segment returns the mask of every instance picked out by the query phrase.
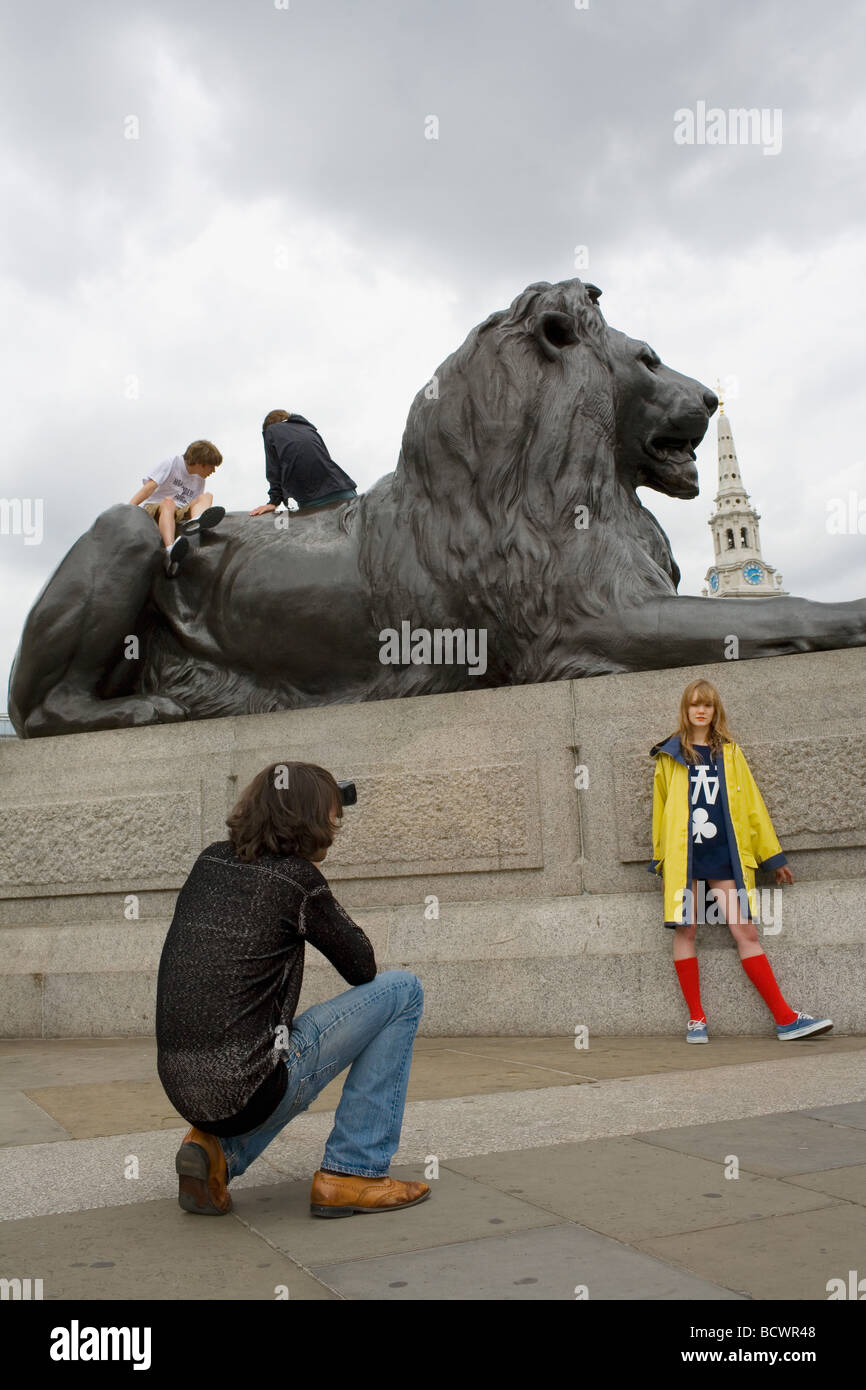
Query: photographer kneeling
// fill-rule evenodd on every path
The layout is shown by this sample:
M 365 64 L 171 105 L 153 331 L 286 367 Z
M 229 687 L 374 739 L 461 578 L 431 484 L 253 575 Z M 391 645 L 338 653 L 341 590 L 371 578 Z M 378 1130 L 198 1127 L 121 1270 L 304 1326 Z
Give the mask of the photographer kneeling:
M 159 1077 L 172 1104 L 192 1125 L 176 1156 L 181 1208 L 199 1214 L 225 1214 L 232 1209 L 227 1183 L 242 1174 L 271 1141 L 339 1073 L 350 1066 L 320 1168 L 312 1178 L 311 1213 L 333 1218 L 412 1206 L 429 1197 L 429 1185 L 389 1178 L 389 1165 L 399 1143 L 413 1045 L 424 1002 L 418 977 L 401 969 L 377 974 L 372 944 L 334 898 L 316 864 L 322 862 L 338 828 L 344 802 L 355 800 L 352 783 L 345 794 L 330 773 L 315 765 L 296 762 L 265 767 L 247 787 L 227 821 L 230 838 L 204 848 L 179 894 L 159 966 L 156 1018 Z M 321 951 L 353 988 L 294 1017 L 302 983 L 305 940 Z

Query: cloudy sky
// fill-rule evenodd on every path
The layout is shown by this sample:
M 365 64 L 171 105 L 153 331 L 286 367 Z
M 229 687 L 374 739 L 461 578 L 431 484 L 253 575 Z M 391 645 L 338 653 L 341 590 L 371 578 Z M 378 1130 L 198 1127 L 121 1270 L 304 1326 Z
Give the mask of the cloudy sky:
M 44 536 L 36 545 L 7 525 L 0 537 L 0 705 L 23 619 L 49 573 L 101 509 L 130 497 L 151 465 L 204 435 L 223 450 L 215 499 L 235 510 L 265 501 L 260 419 L 273 406 L 297 410 L 317 424 L 335 458 L 364 488 L 394 467 L 411 398 L 473 326 L 533 282 L 582 276 L 603 288 L 602 309 L 611 325 L 650 341 L 665 361 L 713 386 L 722 379 L 746 488 L 760 514 L 764 554 L 791 592 L 827 602 L 866 596 L 866 535 L 827 532 L 828 500 L 866 495 L 863 435 L 865 4 L 821 5 L 805 0 L 587 0 L 457 0 L 140 0 L 135 4 L 12 0 L 4 8 L 2 70 L 4 454 L 2 496 L 43 501 Z M 683 574 L 680 593 L 699 593 L 713 552 L 707 520 L 716 484 L 715 420 L 699 453 L 702 495 L 687 503 L 640 491 L 668 533 Z M 777 135 L 751 144 L 677 144 L 675 111 L 762 109 Z M 588 268 L 575 268 L 575 247 L 588 247 Z

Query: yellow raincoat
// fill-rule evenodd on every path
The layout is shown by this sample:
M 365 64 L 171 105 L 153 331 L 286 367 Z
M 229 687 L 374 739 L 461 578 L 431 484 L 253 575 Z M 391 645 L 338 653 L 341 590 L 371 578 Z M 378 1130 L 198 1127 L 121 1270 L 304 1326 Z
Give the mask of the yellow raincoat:
M 690 834 L 689 765 L 682 752 L 679 736 L 675 734 L 649 751 L 656 759 L 653 792 L 653 859 L 647 871 L 663 875 L 665 926 L 670 928 L 695 921 L 694 899 L 684 896 L 692 878 L 692 838 Z M 740 746 L 731 741 L 724 744 L 719 769 L 722 808 L 730 856 L 737 888 L 747 891 L 750 920 L 758 916 L 758 903 L 755 891 L 755 868 L 773 869 L 787 862 L 758 788 Z

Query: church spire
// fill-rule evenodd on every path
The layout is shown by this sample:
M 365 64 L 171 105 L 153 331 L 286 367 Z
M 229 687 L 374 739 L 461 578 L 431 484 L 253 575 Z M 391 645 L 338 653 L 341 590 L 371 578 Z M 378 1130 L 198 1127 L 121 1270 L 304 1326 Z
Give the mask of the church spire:
M 719 496 L 746 496 L 743 485 L 729 420 L 720 409 L 717 423 Z
M 762 597 L 783 595 L 782 576 L 763 559 L 758 524 L 760 517 L 752 506 L 744 487 L 730 424 L 719 393 L 720 404 L 717 426 L 718 470 L 718 489 L 715 499 L 715 510 L 708 522 L 713 534 L 715 562 L 706 573 L 707 588 L 702 591 L 703 597 Z

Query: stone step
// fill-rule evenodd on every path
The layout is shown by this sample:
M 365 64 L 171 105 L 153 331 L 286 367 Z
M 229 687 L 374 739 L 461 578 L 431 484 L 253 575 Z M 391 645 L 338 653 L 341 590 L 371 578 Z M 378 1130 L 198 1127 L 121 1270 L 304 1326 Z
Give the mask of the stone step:
M 595 953 L 541 957 L 531 964 L 522 958 L 434 961 L 378 953 L 379 968 L 407 968 L 418 975 L 426 993 L 420 1035 L 572 1035 L 582 1026 L 599 1035 L 671 1033 L 684 1027 L 683 1003 L 668 950 L 645 954 L 615 955 Z M 71 971 L 56 967 L 40 972 L 22 972 L 0 976 L 0 1015 L 3 1038 L 144 1036 L 153 1034 L 157 971 L 153 958 L 138 968 Z M 789 946 L 773 965 L 782 992 L 795 1009 L 833 1017 L 838 1033 L 864 1032 L 863 944 Z M 773 1024 L 757 992 L 745 976 L 734 951 L 713 950 L 701 957 L 701 995 L 712 1028 L 725 1035 L 764 1035 Z M 299 1010 L 343 992 L 348 986 L 331 966 L 308 958 Z
M 597 893 L 550 898 L 471 901 L 436 900 L 435 908 L 419 904 L 356 910 L 344 904 L 380 953 L 432 962 L 590 955 L 621 956 L 669 949 L 672 933 L 662 927 L 662 892 L 651 885 L 649 894 Z M 0 923 L 0 957 L 3 974 L 46 970 L 62 964 L 66 969 L 112 970 L 143 967 L 158 960 L 176 895 L 165 894 L 159 903 L 141 903 L 141 917 L 129 921 L 123 916 L 122 899 L 82 899 L 63 911 L 67 899 L 55 898 L 40 909 L 32 902 L 7 902 Z M 805 882 L 782 886 L 776 899 L 766 898 L 767 920 L 759 924 L 760 938 L 768 951 L 794 943 L 816 947 L 866 943 L 866 877 L 833 882 Z M 701 949 L 734 948 L 730 935 L 721 923 L 701 927 Z

